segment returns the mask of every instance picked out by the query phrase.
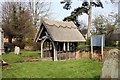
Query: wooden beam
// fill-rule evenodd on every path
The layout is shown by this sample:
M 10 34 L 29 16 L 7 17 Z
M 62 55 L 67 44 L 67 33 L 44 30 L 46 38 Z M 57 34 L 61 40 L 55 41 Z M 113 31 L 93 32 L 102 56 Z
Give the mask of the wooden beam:
M 93 40 L 91 36 L 91 60 L 93 57 L 93 44 L 92 40 Z
M 69 51 L 69 41 L 67 44 L 67 51 Z
M 54 61 L 57 61 L 57 47 L 55 42 L 53 42 L 54 54 Z
M 63 46 L 63 51 L 66 51 L 66 46 L 64 41 Z
M 105 36 L 102 36 L 101 47 L 101 51 L 102 59 L 103 61 L 103 46 L 104 48 L 103 41 L 103 37 Z
M 49 51 L 50 49 L 50 40 L 49 42 Z
M 43 43 L 45 42 L 41 41 L 41 58 L 43 58 Z
M 37 40 L 36 38 L 35 41 L 36 43 L 38 41 L 41 34 L 44 28 L 42 27 L 37 36 L 36 35 Z
M 41 41 L 41 58 L 43 58 L 43 53 L 44 43 L 47 38 L 45 38 L 45 39 Z

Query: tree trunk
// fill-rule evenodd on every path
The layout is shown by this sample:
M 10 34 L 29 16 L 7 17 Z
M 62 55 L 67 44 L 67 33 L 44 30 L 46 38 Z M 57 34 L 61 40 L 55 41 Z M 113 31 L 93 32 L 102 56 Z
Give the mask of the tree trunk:
M 8 42 L 11 43 L 12 43 L 12 40 L 13 36 L 9 36 L 8 38 Z

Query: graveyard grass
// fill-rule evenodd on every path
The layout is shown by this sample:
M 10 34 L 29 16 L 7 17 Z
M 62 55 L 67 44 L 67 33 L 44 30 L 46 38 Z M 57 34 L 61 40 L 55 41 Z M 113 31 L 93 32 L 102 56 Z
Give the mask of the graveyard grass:
M 40 52 L 38 51 L 26 51 L 22 50 L 21 52 L 20 50 L 20 55 L 15 55 L 14 52 L 7 53 L 2 56 L 2 59 L 9 63 L 19 63 L 24 61 L 24 58 L 31 58 L 35 57 L 33 58 L 40 57 Z
M 15 55 L 13 53 L 4 55 L 3 54 L 3 59 L 6 59 L 8 61 L 9 63 L 9 66 L 5 68 L 2 69 L 2 77 L 5 78 L 97 78 L 97 80 L 100 76 L 102 68 L 102 64 L 97 61 L 89 60 L 91 59 L 82 58 L 78 60 L 59 61 L 52 61 L 36 62 L 22 62 L 24 61 L 19 62 L 20 59 L 20 58 L 23 59 L 25 57 L 34 57 L 38 56 L 38 53 L 40 52 L 29 52 L 23 51 L 21 56 Z M 18 62 L 10 61 L 9 61 L 8 60 L 12 59 L 11 58 L 14 60 L 17 60 Z M 8 59 L 5 58 L 6 56 L 10 59 Z M 6 55 L 10 55 L 8 56 Z M 12 56 L 14 55 L 14 57 Z

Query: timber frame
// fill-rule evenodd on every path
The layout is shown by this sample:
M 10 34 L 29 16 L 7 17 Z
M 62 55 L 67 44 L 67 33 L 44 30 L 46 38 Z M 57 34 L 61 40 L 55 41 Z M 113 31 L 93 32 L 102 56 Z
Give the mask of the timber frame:
M 47 52 L 47 57 L 51 57 L 53 59 L 51 60 L 57 61 L 58 59 L 58 54 L 72 52 L 76 50 L 77 44 L 79 42 L 85 42 L 86 40 L 84 38 L 73 23 L 68 22 L 64 23 L 66 22 L 61 22 L 61 23 L 53 21 L 53 22 L 49 23 L 49 20 L 48 20 L 44 18 L 42 18 L 41 25 L 38 31 L 35 36 L 34 41 L 36 42 L 40 42 L 41 44 L 41 58 L 45 58 L 46 57 L 45 55 Z M 65 23 L 64 24 L 64 25 L 61 24 Z M 64 27 L 61 26 L 66 26 Z M 64 31 L 69 31 L 67 32 Z M 53 25 L 51 24 L 53 23 Z M 56 28 L 53 28 L 54 27 Z M 73 35 L 74 34 L 76 35 Z

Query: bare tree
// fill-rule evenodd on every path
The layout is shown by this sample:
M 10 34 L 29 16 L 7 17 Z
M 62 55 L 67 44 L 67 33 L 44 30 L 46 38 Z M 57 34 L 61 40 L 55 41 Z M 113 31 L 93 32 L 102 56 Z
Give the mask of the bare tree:
M 117 25 L 119 21 L 118 16 L 118 14 L 111 13 L 113 14 L 109 14 L 108 17 L 106 17 L 103 15 L 99 15 L 99 16 L 94 18 L 93 21 L 93 25 L 96 29 L 96 34 L 106 34 L 106 36 L 110 35 L 114 32 L 113 31 L 117 30 Z
M 33 24 L 35 28 L 36 26 L 36 30 L 37 29 L 40 23 L 41 17 L 49 17 L 51 13 L 50 14 L 50 9 L 51 3 L 49 2 L 44 1 L 46 0 L 36 0 L 38 1 L 29 0 L 29 6 L 31 13 L 33 17 Z
M 32 22 L 32 17 L 30 13 L 28 8 L 27 8 L 22 5 L 26 5 L 22 2 L 4 2 L 2 5 L 2 26 L 5 33 L 9 39 L 9 42 L 12 43 L 12 39 L 13 37 L 17 39 L 18 41 L 22 41 L 23 39 L 24 38 L 29 34 L 33 32 L 32 29 L 33 31 Z

